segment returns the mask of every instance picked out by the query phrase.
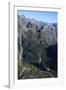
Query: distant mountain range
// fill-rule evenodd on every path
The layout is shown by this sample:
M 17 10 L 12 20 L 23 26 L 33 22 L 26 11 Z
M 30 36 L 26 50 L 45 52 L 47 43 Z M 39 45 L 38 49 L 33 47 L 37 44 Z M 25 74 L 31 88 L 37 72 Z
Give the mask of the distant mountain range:
M 55 45 L 57 42 L 57 23 L 50 23 L 46 22 L 38 21 L 33 18 L 26 18 L 23 14 L 22 16 L 18 16 L 18 27 L 20 28 L 19 32 L 21 33 L 21 32 L 25 34 L 27 32 L 32 31 L 32 32 L 37 34 L 39 31 L 41 36 L 41 39 L 44 38 L 45 38 L 48 45 Z

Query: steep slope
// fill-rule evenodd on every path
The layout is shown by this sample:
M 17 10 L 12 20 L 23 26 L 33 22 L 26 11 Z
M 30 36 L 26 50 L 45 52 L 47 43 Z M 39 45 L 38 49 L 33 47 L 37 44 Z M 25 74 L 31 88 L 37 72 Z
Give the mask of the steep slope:
M 56 77 L 57 75 L 57 23 L 48 23 L 40 21 L 38 21 L 34 19 L 27 18 L 24 16 L 18 16 L 18 65 L 19 63 L 18 68 L 18 78 L 21 79 L 19 78 L 31 78 L 32 75 L 32 78 L 40 77 L 40 73 L 41 73 L 41 77 L 45 77 L 45 76 L 47 73 L 47 77 Z M 24 73 L 23 77 L 21 76 L 23 75 L 19 73 L 22 73 L 20 72 L 25 73 L 26 72 L 23 72 L 24 67 L 22 66 L 26 66 L 25 67 L 30 69 L 31 67 L 31 69 L 29 72 L 26 68 L 27 71 L 26 71 L 28 75 L 27 77 L 26 77 Z M 33 77 L 32 72 L 33 71 L 34 71 L 33 74 L 35 74 Z M 44 75 L 43 75 L 45 71 L 46 71 L 46 74 Z M 31 76 L 29 75 L 30 73 L 31 71 Z M 36 68 L 37 70 L 35 73 Z M 27 67 L 26 65 L 27 63 Z M 37 74 L 38 72 L 38 76 Z

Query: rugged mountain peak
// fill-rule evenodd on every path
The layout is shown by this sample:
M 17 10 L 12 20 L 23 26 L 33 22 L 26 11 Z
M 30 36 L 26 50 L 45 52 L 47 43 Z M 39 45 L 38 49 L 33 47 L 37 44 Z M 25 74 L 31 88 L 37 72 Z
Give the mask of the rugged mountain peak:
M 39 35 L 41 31 L 41 38 L 45 38 L 49 46 L 50 45 L 55 45 L 57 42 L 57 24 L 55 23 L 49 23 L 45 22 L 47 23 L 40 21 L 36 20 L 33 18 L 27 18 L 23 15 L 24 16 L 18 16 L 18 23 L 20 27 L 20 29 L 22 32 L 27 32 L 28 34 L 31 30 L 33 34 L 31 35 L 38 34 L 39 31 Z M 24 34 L 25 34 L 26 33 L 24 33 Z M 35 38 L 35 37 L 34 36 L 34 38 Z

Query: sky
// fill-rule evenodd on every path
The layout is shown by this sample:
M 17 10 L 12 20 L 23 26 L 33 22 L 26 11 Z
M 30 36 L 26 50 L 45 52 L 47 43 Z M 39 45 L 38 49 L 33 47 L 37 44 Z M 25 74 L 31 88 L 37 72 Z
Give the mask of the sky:
M 39 21 L 41 21 L 51 23 L 57 23 L 57 12 L 53 12 L 45 11 L 29 11 L 23 10 L 25 11 L 21 10 L 18 10 L 17 13 L 19 15 L 23 15 L 27 18 L 33 18 Z

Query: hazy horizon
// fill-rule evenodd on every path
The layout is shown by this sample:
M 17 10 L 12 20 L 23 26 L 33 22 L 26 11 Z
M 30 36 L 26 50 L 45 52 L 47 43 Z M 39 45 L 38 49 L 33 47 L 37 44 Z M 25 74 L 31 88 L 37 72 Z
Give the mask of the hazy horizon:
M 53 12 L 45 11 L 30 11 L 22 10 L 18 10 L 17 13 L 17 15 L 22 16 L 23 15 L 27 18 L 35 19 L 39 21 L 47 22 L 48 23 L 57 23 L 58 19 L 57 16 L 57 12 Z

